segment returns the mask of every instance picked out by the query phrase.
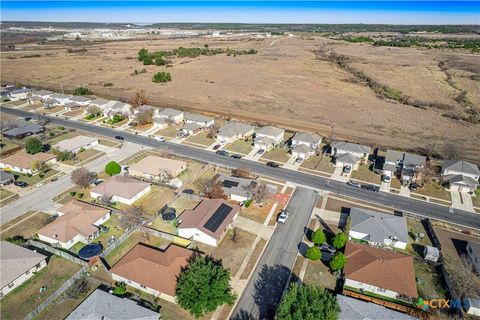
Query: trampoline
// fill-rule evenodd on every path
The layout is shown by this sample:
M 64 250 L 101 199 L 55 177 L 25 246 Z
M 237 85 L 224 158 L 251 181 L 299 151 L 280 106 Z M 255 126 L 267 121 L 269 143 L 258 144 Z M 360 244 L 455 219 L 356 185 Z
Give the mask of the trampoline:
M 89 259 L 100 254 L 102 251 L 102 247 L 101 245 L 97 243 L 92 243 L 94 244 L 89 244 L 85 246 L 81 249 L 79 251 L 78 256 L 83 259 Z
M 162 220 L 167 221 L 171 221 L 175 219 L 176 217 L 176 209 L 171 207 L 168 207 L 161 211 Z

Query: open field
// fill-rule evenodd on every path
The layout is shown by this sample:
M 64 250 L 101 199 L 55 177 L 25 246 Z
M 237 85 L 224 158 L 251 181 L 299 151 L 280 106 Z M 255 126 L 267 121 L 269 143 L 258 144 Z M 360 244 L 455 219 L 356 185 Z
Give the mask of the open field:
M 136 89 L 145 89 L 152 105 L 213 112 L 255 122 L 269 123 L 291 129 L 311 130 L 327 136 L 335 124 L 335 137 L 363 143 L 414 149 L 436 141 L 440 152 L 444 142 L 451 141 L 457 143 L 465 154 L 465 158 L 478 159 L 480 152 L 474 143 L 480 132 L 480 126 L 465 121 L 455 120 L 450 117 L 468 118 L 465 105 L 456 99 L 461 91 L 465 91 L 470 102 L 478 109 L 480 102 L 480 89 L 476 76 L 480 71 L 476 55 L 449 51 L 386 47 L 328 39 L 310 33 L 308 37 L 297 36 L 263 40 L 246 40 L 195 38 L 147 40 L 85 44 L 87 53 L 67 53 L 68 46 L 31 45 L 25 52 L 3 52 L 1 56 L 2 67 L 1 76 L 4 81 L 16 79 L 24 84 L 55 89 L 62 83 L 66 91 L 82 85 L 87 86 L 97 95 L 108 98 L 130 98 Z M 236 56 L 219 55 L 190 58 L 174 58 L 168 70 L 172 75 L 172 82 L 159 86 L 151 81 L 152 74 L 166 68 L 152 65 L 144 66 L 135 57 L 142 46 L 150 51 L 167 50 L 180 47 L 202 47 L 206 44 L 211 48 L 256 49 L 259 54 Z M 326 58 L 332 52 L 345 56 L 348 65 L 380 83 L 396 90 L 416 101 L 436 104 L 423 109 L 380 97 L 350 72 Z M 146 68 L 146 73 L 132 75 L 135 69 L 140 70 Z M 41 56 L 19 58 L 30 53 Z M 112 82 L 114 87 L 103 87 L 106 82 Z M 107 73 L 104 68 L 107 60 L 109 68 Z M 315 54 L 314 49 L 327 55 Z

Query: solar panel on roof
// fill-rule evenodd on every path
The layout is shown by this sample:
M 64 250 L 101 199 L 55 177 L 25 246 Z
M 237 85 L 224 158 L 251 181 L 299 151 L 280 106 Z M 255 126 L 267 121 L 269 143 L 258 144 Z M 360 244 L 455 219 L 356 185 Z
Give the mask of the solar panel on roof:
M 223 185 L 225 188 L 229 188 L 236 187 L 239 185 L 239 182 L 235 181 L 228 180 L 224 180 Z
M 216 231 L 223 222 L 228 215 L 232 210 L 233 208 L 227 205 L 222 203 L 212 216 L 211 216 L 205 224 L 204 227 L 208 230 L 212 232 L 216 232 Z

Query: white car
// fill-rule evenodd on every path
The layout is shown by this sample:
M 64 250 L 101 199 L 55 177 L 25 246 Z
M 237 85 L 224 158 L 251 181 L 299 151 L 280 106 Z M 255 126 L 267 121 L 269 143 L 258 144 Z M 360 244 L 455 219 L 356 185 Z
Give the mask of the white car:
M 277 220 L 278 223 L 280 223 L 284 224 L 288 218 L 289 217 L 289 213 L 285 210 L 282 210 Z
M 161 142 L 165 142 L 166 140 L 166 138 L 165 137 L 157 136 L 156 135 L 155 139 Z

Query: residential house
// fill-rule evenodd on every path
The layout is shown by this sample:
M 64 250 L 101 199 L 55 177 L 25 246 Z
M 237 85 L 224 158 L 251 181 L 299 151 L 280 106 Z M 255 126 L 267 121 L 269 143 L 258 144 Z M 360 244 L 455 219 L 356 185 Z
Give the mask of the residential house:
M 464 301 L 464 307 L 467 313 L 474 316 L 479 316 L 480 318 L 480 297 L 478 296 L 474 297 L 466 297 Z
M 30 95 L 32 91 L 32 89 L 29 89 L 25 87 L 24 88 L 20 88 L 10 91 L 8 95 L 10 99 L 10 100 L 14 101 L 23 100 L 27 99 Z
M 169 120 L 166 118 L 158 118 L 158 117 L 153 119 L 153 123 L 154 127 L 155 127 L 159 129 L 163 129 L 167 128 L 170 124 Z
M 222 183 L 224 193 L 228 198 L 229 200 L 234 201 L 241 203 L 250 199 L 251 199 L 254 193 L 257 189 L 259 185 L 257 181 L 250 179 L 243 178 L 230 176 L 225 174 L 219 174 L 215 177 L 215 181 Z
M 40 240 L 65 249 L 69 249 L 78 242 L 89 243 L 99 236 L 99 227 L 110 219 L 111 211 L 106 209 L 74 199 L 57 209 L 57 214 L 59 217 L 52 222 L 48 224 L 37 232 Z
M 186 113 L 185 116 L 185 120 L 186 124 L 190 124 L 191 123 L 195 124 L 204 128 L 210 127 L 214 125 L 214 120 L 213 118 L 201 115 L 200 114 Z
M 96 138 L 80 135 L 72 138 L 63 140 L 52 146 L 55 149 L 62 151 L 66 151 L 74 153 L 78 153 L 81 149 L 85 150 L 90 149 L 98 144 L 98 139 Z
M 236 218 L 241 207 L 232 204 L 222 199 L 203 199 L 194 209 L 185 210 L 181 215 L 179 219 L 180 223 L 178 227 L 178 234 L 183 237 L 187 238 L 213 246 L 217 246 L 222 240 L 231 224 Z
M 132 178 L 116 175 L 92 188 L 90 192 L 92 198 L 99 199 L 97 198 L 107 197 L 113 202 L 120 202 L 129 205 L 133 204 L 136 201 L 151 190 L 150 183 L 140 181 Z
M 415 180 L 418 171 L 425 166 L 426 162 L 426 157 L 418 155 L 395 150 L 388 149 L 386 154 L 383 169 L 383 174 L 387 176 L 391 177 L 395 175 L 399 177 L 404 185 L 405 185 Z
M 72 96 L 61 93 L 54 93 L 50 95 L 49 98 L 57 100 L 61 105 L 65 105 L 67 103 L 72 101 L 70 99 Z
M 117 262 L 111 269 L 112 279 L 118 282 L 124 282 L 129 286 L 165 300 L 175 303 L 176 282 L 181 271 L 188 263 L 194 252 L 188 249 L 171 244 L 164 250 L 161 250 L 139 243 Z
M 45 109 L 51 109 L 56 107 L 62 105 L 62 104 L 59 100 L 51 98 L 47 98 L 47 99 L 42 100 L 43 105 Z
M 299 132 L 294 135 L 291 141 L 292 148 L 293 147 L 299 145 L 304 145 L 308 146 L 311 150 L 316 150 L 320 145 L 322 141 L 322 137 L 316 134 L 312 133 Z
M 184 118 L 184 113 L 183 111 L 167 108 L 158 113 L 158 117 L 167 119 L 173 123 L 179 123 L 183 122 Z
M 3 136 L 7 138 L 16 139 L 23 139 L 23 138 L 31 135 L 35 135 L 43 133 L 45 131 L 45 127 L 43 126 L 32 123 L 26 123 L 24 124 L 19 126 L 8 130 L 3 132 L 2 133 Z
M 30 278 L 37 272 L 44 268 L 47 265 L 46 260 L 47 257 L 43 255 L 23 247 L 14 244 L 7 241 L 0 241 L 0 285 L 1 289 L 0 294 L 0 298 L 1 298 L 21 285 Z
M 29 154 L 22 150 L 7 157 L 0 159 L 0 168 L 3 168 L 17 172 L 25 174 L 33 174 L 35 173 L 32 167 L 34 163 L 38 161 L 47 163 L 52 164 L 56 162 L 56 156 L 52 154 L 46 153 Z
M 34 100 L 29 102 L 32 102 L 30 103 L 38 101 L 39 98 L 41 102 L 42 101 L 50 97 L 51 94 L 53 94 L 53 92 L 48 90 L 39 90 L 37 91 L 33 91 L 31 95 L 31 101 L 32 99 Z
M 350 220 L 349 237 L 355 239 L 366 241 L 373 246 L 390 247 L 405 249 L 408 242 L 408 234 L 406 218 L 366 209 L 354 208 L 350 209 Z
M 66 111 L 70 111 L 79 110 L 82 106 L 76 102 L 70 102 L 66 103 L 64 107 Z
M 101 108 L 102 110 L 108 106 L 108 105 L 112 103 L 113 102 L 105 99 L 99 98 L 98 98 L 91 101 L 90 101 L 88 105 L 95 106 Z
M 93 99 L 83 96 L 75 96 L 75 95 L 68 98 L 68 102 L 66 103 L 76 103 L 81 106 L 88 106 L 92 100 Z
M 112 118 L 117 114 L 122 116 L 123 117 L 128 117 L 128 116 L 131 112 L 131 105 L 118 101 L 114 101 L 114 102 L 109 104 L 106 106 L 102 108 L 104 116 L 106 116 L 110 118 Z
M 341 141 L 337 141 L 331 144 L 331 154 L 335 161 L 335 165 L 339 167 L 343 167 L 350 166 L 354 170 L 358 169 L 359 164 L 363 161 L 367 162 L 370 151 L 370 148 L 364 145 L 352 143 Z
M 299 158 L 304 160 L 309 158 L 310 156 L 314 154 L 314 150 L 310 149 L 307 145 L 303 144 L 297 144 L 291 149 L 291 153 L 294 158 Z
M 466 161 L 460 160 L 444 160 L 442 166 L 442 179 L 444 183 L 445 183 L 449 190 L 455 191 L 466 192 L 473 192 L 477 189 L 479 185 L 480 171 L 478 166 L 472 163 Z
M 6 172 L 2 170 L 0 170 L 0 184 L 1 186 L 9 184 L 15 181 L 15 176 L 12 174 L 8 172 Z
M 266 126 L 258 128 L 257 129 L 255 134 L 254 145 L 256 148 L 261 149 L 268 151 L 282 143 L 284 138 L 284 130 L 282 129 L 271 126 Z
M 413 262 L 413 257 L 391 251 L 371 247 L 367 245 L 352 242 L 348 242 L 345 249 L 345 255 L 347 259 L 347 263 L 343 270 L 345 277 L 344 289 L 348 290 L 351 288 L 364 292 L 382 296 L 393 299 L 414 298 L 418 298 Z
M 187 163 L 184 161 L 159 157 L 157 156 L 149 155 L 138 162 L 130 166 L 128 170 L 130 175 L 139 177 L 144 178 L 156 180 L 169 180 L 177 176 L 186 169 Z
M 480 275 L 480 243 L 472 242 L 473 241 L 468 241 L 466 247 L 466 253 L 467 259 L 471 265 L 473 269 L 477 275 Z
M 350 297 L 342 295 L 338 295 L 336 296 L 339 307 L 340 307 L 339 320 L 366 320 L 370 319 L 383 320 L 413 320 L 418 319 L 413 317 L 385 307 L 377 304 L 360 300 Z
M 236 122 L 229 122 L 219 128 L 217 135 L 217 139 L 226 142 L 233 142 L 239 139 L 245 139 L 250 136 L 254 134 L 254 127 L 250 125 L 242 123 Z
M 201 132 L 203 128 L 202 126 L 196 123 L 191 122 L 186 124 L 181 128 L 182 132 L 183 132 L 189 135 L 194 135 Z
M 11 99 L 10 94 L 13 90 L 14 91 L 19 89 L 21 89 L 13 85 L 8 85 L 6 86 L 2 87 L 0 93 L 0 97 L 1 95 L 2 100 L 9 99 L 9 100 Z
M 152 310 L 138 304 L 138 302 L 111 294 L 100 289 L 97 289 L 92 293 L 65 318 L 65 320 L 112 320 L 116 319 L 121 320 L 156 320 L 160 319 L 160 314 Z

